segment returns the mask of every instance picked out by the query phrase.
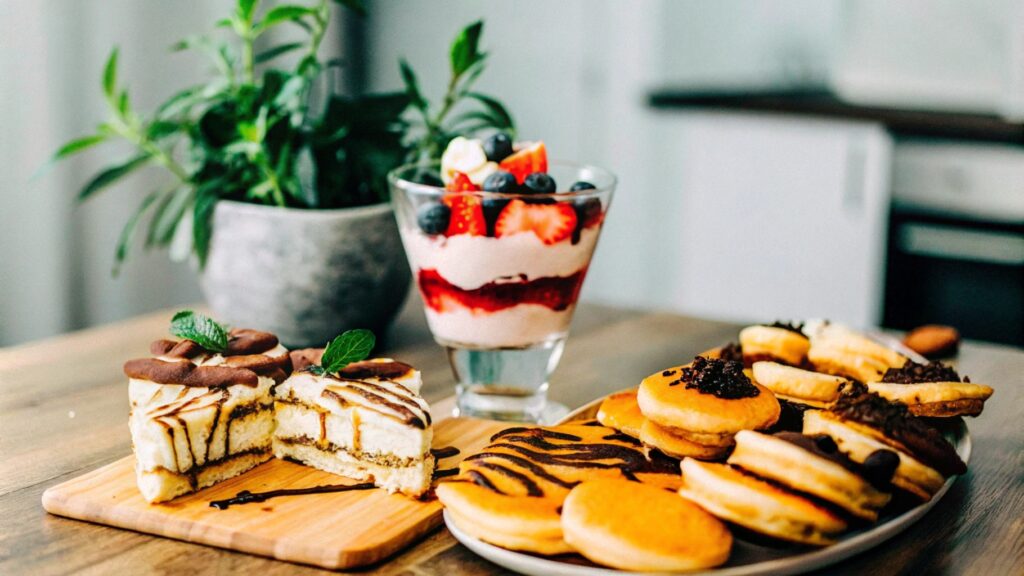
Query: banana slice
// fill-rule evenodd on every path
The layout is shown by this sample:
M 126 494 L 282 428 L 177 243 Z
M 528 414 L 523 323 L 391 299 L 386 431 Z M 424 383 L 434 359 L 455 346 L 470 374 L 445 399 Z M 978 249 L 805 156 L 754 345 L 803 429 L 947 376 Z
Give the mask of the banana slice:
M 475 173 L 482 173 L 487 169 L 488 161 L 481 141 L 460 136 L 453 139 L 448 145 L 441 158 L 441 178 L 446 185 L 453 179 L 455 171 L 467 174 L 474 183 L 480 184 L 489 172 L 483 175 L 478 183 L 473 177 Z M 491 172 L 497 169 L 496 163 L 491 170 Z

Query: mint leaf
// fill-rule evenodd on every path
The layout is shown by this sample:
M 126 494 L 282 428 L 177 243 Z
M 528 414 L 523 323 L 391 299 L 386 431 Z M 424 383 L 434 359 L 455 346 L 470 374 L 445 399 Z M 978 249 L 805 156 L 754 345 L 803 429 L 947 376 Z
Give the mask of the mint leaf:
M 175 314 L 171 322 L 170 333 L 175 336 L 193 341 L 209 351 L 222 352 L 226 350 L 228 345 L 228 331 L 226 327 L 206 316 L 189 310 L 183 310 Z
M 375 336 L 371 331 L 364 329 L 356 329 L 345 332 L 330 342 L 326 347 L 321 360 L 320 367 L 325 373 L 336 373 L 351 363 L 363 360 L 369 355 L 375 344 Z

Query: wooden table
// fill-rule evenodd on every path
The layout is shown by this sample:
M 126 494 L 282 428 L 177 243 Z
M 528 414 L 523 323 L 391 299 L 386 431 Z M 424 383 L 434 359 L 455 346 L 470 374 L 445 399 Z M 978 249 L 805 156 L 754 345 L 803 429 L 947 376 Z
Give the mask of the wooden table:
M 312 568 L 49 516 L 40 506 L 40 496 L 46 488 L 130 453 L 125 379 L 120 372 L 123 360 L 145 355 L 150 341 L 164 334 L 171 312 L 163 312 L 19 347 L 0 349 L 0 574 L 258 573 L 263 576 L 320 572 Z M 975 447 L 969 471 L 922 521 L 885 545 L 842 564 L 829 573 L 914 574 L 940 572 L 994 575 L 1024 572 L 1024 351 L 970 342 L 963 347 L 959 366 L 976 381 L 992 384 L 997 389 L 983 416 L 970 422 Z M 735 339 L 738 325 L 659 313 L 647 313 L 584 305 L 578 312 L 566 352 L 553 381 L 551 397 L 574 407 L 607 392 L 634 385 L 646 374 L 683 361 L 713 345 Z M 451 395 L 453 381 L 443 353 L 431 340 L 417 302 L 412 299 L 385 343 L 385 352 L 419 367 L 424 372 L 426 398 L 434 402 Z M 448 576 L 503 573 L 500 568 L 471 554 L 441 528 L 422 542 L 368 573 Z

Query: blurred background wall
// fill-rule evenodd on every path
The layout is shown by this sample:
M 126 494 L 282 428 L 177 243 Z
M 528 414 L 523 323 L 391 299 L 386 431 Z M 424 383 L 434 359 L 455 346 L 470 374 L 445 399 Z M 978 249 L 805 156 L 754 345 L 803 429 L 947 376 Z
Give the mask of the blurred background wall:
M 335 26 L 332 50 L 351 61 L 351 90 L 391 90 L 399 87 L 398 57 L 411 61 L 428 95 L 440 95 L 447 75 L 447 44 L 458 29 L 478 17 L 486 20 L 483 44 L 492 57 L 479 87 L 501 96 L 517 119 L 521 136 L 544 139 L 552 156 L 606 165 L 620 176 L 620 184 L 583 297 L 592 301 L 742 320 L 827 316 L 862 325 L 954 322 L 977 315 L 988 299 L 1004 326 L 996 331 L 975 330 L 973 336 L 1013 342 L 1024 338 L 1024 236 L 1024 161 L 1019 117 L 1024 96 L 1024 11 L 1017 0 L 912 0 L 895 6 L 864 0 L 512 0 L 376 0 L 363 21 Z M 0 346 L 201 299 L 188 266 L 136 249 L 117 280 L 109 275 L 117 234 L 138 198 L 158 181 L 156 173 L 126 181 L 83 206 L 72 205 L 73 193 L 95 168 L 112 159 L 99 153 L 73 160 L 36 179 L 29 178 L 60 143 L 87 130 L 105 114 L 98 84 L 103 61 L 112 45 L 121 45 L 123 72 L 141 109 L 149 109 L 165 95 L 205 72 L 199 57 L 167 54 L 166 47 L 183 36 L 207 30 L 232 5 L 227 0 L 4 0 L 0 5 L 0 168 L 4 174 L 0 220 Z M 921 135 L 875 110 L 891 108 L 945 113 L 924 116 L 941 129 Z M 928 296 L 931 308 L 900 316 L 899 311 Z M 978 186 L 996 199 L 997 208 L 974 198 Z M 945 190 L 958 209 L 933 200 Z M 956 273 L 977 264 L 973 281 Z M 949 132 L 948 125 L 982 129 Z M 924 223 L 904 214 L 930 214 Z

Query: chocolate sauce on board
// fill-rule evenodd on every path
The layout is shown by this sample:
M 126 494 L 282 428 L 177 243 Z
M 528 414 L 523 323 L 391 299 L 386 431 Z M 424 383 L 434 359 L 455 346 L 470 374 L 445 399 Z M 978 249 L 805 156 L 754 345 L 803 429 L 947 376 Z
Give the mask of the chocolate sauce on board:
M 461 451 L 459 449 L 453 446 L 447 446 L 449 447 L 436 448 L 432 448 L 431 451 L 432 455 L 437 459 L 443 459 L 458 455 Z
M 221 500 L 211 501 L 209 506 L 221 510 L 225 510 L 232 506 L 253 503 L 260 503 L 272 498 L 290 496 L 342 492 L 371 489 L 376 486 L 371 482 L 349 485 L 324 485 L 299 489 L 282 489 L 263 492 L 251 492 L 245 489 L 232 498 Z

